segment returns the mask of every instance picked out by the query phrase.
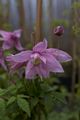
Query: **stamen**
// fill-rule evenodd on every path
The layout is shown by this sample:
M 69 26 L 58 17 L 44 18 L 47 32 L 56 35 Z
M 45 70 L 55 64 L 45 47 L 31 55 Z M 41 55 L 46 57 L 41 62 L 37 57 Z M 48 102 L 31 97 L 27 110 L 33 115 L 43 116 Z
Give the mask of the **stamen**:
M 33 64 L 35 65 L 39 65 L 41 62 L 42 61 L 38 58 L 37 58 L 33 60 Z

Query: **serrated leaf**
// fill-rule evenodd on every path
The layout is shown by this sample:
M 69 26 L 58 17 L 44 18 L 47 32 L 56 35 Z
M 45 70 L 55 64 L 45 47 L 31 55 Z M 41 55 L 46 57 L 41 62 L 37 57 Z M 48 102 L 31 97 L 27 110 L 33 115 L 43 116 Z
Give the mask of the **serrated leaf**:
M 18 105 L 23 111 L 27 113 L 28 116 L 30 116 L 30 109 L 29 102 L 26 100 L 22 98 L 18 97 L 17 96 L 17 101 Z
M 13 96 L 8 100 L 7 105 L 7 106 L 13 103 L 14 101 L 15 103 L 16 98 L 17 97 Z

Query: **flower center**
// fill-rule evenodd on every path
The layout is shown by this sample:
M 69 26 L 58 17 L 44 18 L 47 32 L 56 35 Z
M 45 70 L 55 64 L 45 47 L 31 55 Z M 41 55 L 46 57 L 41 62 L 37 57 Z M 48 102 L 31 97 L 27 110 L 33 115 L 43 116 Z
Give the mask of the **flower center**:
M 38 58 L 37 58 L 33 60 L 33 64 L 35 65 L 39 65 L 41 62 L 42 61 Z
M 11 35 L 11 39 L 13 40 L 17 40 L 17 37 L 15 35 Z
M 36 53 L 31 56 L 31 57 L 33 60 L 33 64 L 35 65 L 39 65 L 41 62 L 39 55 L 39 54 Z

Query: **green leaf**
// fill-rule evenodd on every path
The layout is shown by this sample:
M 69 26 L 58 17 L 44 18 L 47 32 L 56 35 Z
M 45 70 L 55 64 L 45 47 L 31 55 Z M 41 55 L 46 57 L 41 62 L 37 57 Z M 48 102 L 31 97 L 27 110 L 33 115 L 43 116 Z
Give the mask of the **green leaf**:
M 31 102 L 31 109 L 32 109 L 37 105 L 39 101 L 38 98 L 32 98 L 30 102 Z
M 5 101 L 4 99 L 0 98 L 0 116 L 4 115 L 5 114 L 5 110 L 6 106 Z
M 21 94 L 19 95 L 18 96 L 18 97 L 23 98 L 29 98 L 29 96 Z
M 2 96 L 6 93 L 5 90 L 4 90 L 0 88 L 0 96 Z
M 17 90 L 16 86 L 14 85 L 12 85 L 6 89 L 6 93 L 16 94 Z
M 5 109 L 5 100 L 1 98 L 0 99 L 0 110 Z
M 16 98 L 17 97 L 13 96 L 8 100 L 7 105 L 7 106 L 13 103 L 14 101 L 15 103 Z
M 22 98 L 18 97 L 17 96 L 17 101 L 18 105 L 23 111 L 27 113 L 28 116 L 30 116 L 30 109 L 29 102 L 26 100 Z

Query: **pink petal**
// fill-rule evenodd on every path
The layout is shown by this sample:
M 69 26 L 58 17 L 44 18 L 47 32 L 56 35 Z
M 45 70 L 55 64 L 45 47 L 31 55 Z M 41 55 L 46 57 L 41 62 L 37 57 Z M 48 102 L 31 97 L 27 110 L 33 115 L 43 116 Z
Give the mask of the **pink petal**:
M 4 41 L 2 47 L 4 50 L 9 49 L 13 47 L 13 45 L 6 41 Z
M 25 64 L 23 63 L 14 63 L 11 67 L 10 69 L 11 69 L 12 71 L 20 68 Z
M 47 53 L 48 52 L 54 56 L 59 62 L 64 62 L 71 61 L 72 60 L 71 56 L 67 53 L 61 50 L 52 48 L 48 48 L 50 49 L 47 49 Z
M 38 74 L 41 79 L 42 79 L 43 76 L 41 70 L 40 71 L 40 66 L 38 65 L 39 66 L 35 66 L 36 74 L 37 76 Z
M 31 55 L 32 60 L 33 59 L 37 59 L 38 58 L 46 64 L 46 58 L 45 57 L 40 55 L 41 54 L 35 53 Z
M 12 53 L 11 55 L 6 57 L 6 61 L 13 63 L 15 61 L 12 60 L 12 56 L 14 56 Z
M 29 61 L 26 67 L 25 73 L 25 77 L 28 79 L 34 79 L 36 75 L 36 72 L 34 67 L 33 66 L 32 61 Z
M 49 76 L 49 70 L 47 68 L 46 64 L 43 63 L 39 65 L 40 71 L 43 77 L 46 78 Z
M 5 40 L 6 40 L 10 37 L 11 33 L 12 32 L 8 32 L 1 30 L 0 29 L 0 34 L 4 39 Z
M 27 62 L 30 58 L 30 54 L 31 56 L 32 51 L 23 51 L 19 53 L 18 54 L 9 56 L 7 57 L 7 61 L 11 60 L 15 62 Z
M 45 57 L 40 55 L 40 59 L 46 64 L 46 58 Z
M 44 56 L 45 56 L 47 63 L 46 61 L 46 66 L 49 71 L 52 72 L 64 72 L 64 71 L 61 65 L 55 58 L 54 56 L 53 58 L 53 56 L 49 54 L 45 54 Z
M 43 42 L 39 42 L 38 44 L 33 47 L 33 51 L 44 52 L 42 51 L 46 50 L 47 46 L 47 41 L 48 40 L 44 39 Z
M 17 29 L 19 30 L 16 30 L 13 32 L 16 37 L 20 38 L 21 36 L 22 29 Z
M 24 50 L 24 49 L 21 44 L 19 40 L 17 40 L 15 44 L 16 49 L 20 51 Z
M 41 64 L 37 66 L 35 66 L 36 74 L 37 76 L 38 74 L 41 79 L 43 78 L 41 77 L 46 78 L 49 76 L 49 71 L 45 68 L 47 67 L 42 64 Z
M 45 78 L 49 76 L 49 72 L 46 68 L 46 66 L 43 62 L 43 64 L 41 63 L 40 65 L 36 66 L 34 66 L 35 72 L 36 70 L 36 75 L 40 75 L 38 76 L 42 79 L 43 76 Z

